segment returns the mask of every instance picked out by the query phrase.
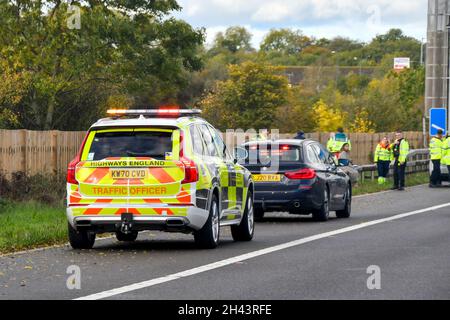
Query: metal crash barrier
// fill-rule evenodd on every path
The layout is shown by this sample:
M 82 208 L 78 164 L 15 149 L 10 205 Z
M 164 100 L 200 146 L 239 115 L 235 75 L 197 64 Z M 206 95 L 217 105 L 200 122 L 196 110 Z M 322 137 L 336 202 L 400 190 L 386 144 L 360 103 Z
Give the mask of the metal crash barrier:
M 407 163 L 406 174 L 411 174 L 421 172 L 427 172 L 429 169 L 430 158 L 429 155 L 429 149 L 417 149 L 411 150 L 408 155 L 408 159 Z M 364 165 L 360 166 L 360 181 L 362 182 L 369 179 L 374 181 L 377 177 L 377 164 L 371 164 L 369 165 Z M 390 171 L 389 175 L 391 177 L 393 168 L 393 162 L 390 167 Z

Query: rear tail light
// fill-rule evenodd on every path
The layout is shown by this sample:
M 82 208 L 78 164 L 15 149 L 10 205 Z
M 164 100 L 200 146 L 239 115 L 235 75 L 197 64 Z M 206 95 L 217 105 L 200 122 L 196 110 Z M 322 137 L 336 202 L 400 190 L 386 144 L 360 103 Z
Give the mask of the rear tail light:
M 87 133 L 84 138 L 79 150 L 75 158 L 69 163 L 67 171 L 67 183 L 74 184 L 79 184 L 75 177 L 75 173 L 77 164 L 81 161 L 81 154 L 84 148 L 90 132 L 87 132 Z
M 68 166 L 67 173 L 67 183 L 74 184 L 78 184 L 78 182 L 75 177 L 75 175 L 76 167 L 79 162 L 79 158 L 78 156 L 70 162 Z
M 313 179 L 316 177 L 316 173 L 315 170 L 309 168 L 305 168 L 297 171 L 286 172 L 285 175 L 288 178 L 294 180 L 308 180 Z
M 180 143 L 179 141 L 180 149 L 179 155 L 180 157 L 180 161 L 183 165 L 184 166 L 185 176 L 181 183 L 184 184 L 197 182 L 199 180 L 199 176 L 198 169 L 194 161 L 189 159 L 184 156 L 184 131 L 180 129 Z
M 191 160 L 186 158 L 182 158 L 181 161 L 184 166 L 185 176 L 182 182 L 180 183 L 184 184 L 197 182 L 199 180 L 199 176 L 197 167 L 195 163 Z

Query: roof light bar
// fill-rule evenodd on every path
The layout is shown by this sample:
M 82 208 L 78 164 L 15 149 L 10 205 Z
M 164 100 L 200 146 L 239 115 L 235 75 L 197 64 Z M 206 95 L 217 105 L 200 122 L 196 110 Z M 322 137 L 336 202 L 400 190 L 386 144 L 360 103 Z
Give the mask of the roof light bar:
M 199 115 L 203 112 L 198 109 L 182 109 L 164 108 L 159 109 L 113 109 L 107 110 L 107 114 L 113 116 L 139 115 L 159 117 L 170 116 L 174 117 L 185 116 L 190 116 Z

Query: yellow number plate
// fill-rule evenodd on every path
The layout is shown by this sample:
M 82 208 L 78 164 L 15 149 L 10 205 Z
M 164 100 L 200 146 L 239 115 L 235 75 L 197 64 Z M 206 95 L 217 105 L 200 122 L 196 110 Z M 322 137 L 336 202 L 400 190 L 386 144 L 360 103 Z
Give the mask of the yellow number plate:
M 253 180 L 256 182 L 280 182 L 281 180 L 281 175 L 269 174 L 264 174 L 260 175 L 253 175 Z
M 148 173 L 147 169 L 110 169 L 111 175 L 113 179 L 143 179 L 147 178 L 148 174 Z

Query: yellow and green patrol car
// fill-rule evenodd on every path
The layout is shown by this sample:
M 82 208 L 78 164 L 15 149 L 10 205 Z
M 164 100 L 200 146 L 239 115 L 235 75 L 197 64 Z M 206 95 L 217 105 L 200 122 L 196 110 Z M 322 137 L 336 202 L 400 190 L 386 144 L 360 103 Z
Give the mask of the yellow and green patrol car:
M 149 110 L 108 110 L 110 117 L 97 121 L 89 130 L 77 156 L 69 165 L 67 175 L 67 211 L 69 239 L 72 247 L 76 249 L 93 248 L 96 234 L 115 232 L 119 241 L 135 241 L 140 231 L 151 230 L 192 233 L 199 247 L 214 248 L 219 244 L 220 226 L 231 226 L 232 235 L 235 241 L 251 241 L 254 233 L 253 198 L 253 183 L 250 172 L 238 163 L 228 150 L 219 133 L 207 122 L 199 117 L 200 110 L 184 110 L 168 108 Z

